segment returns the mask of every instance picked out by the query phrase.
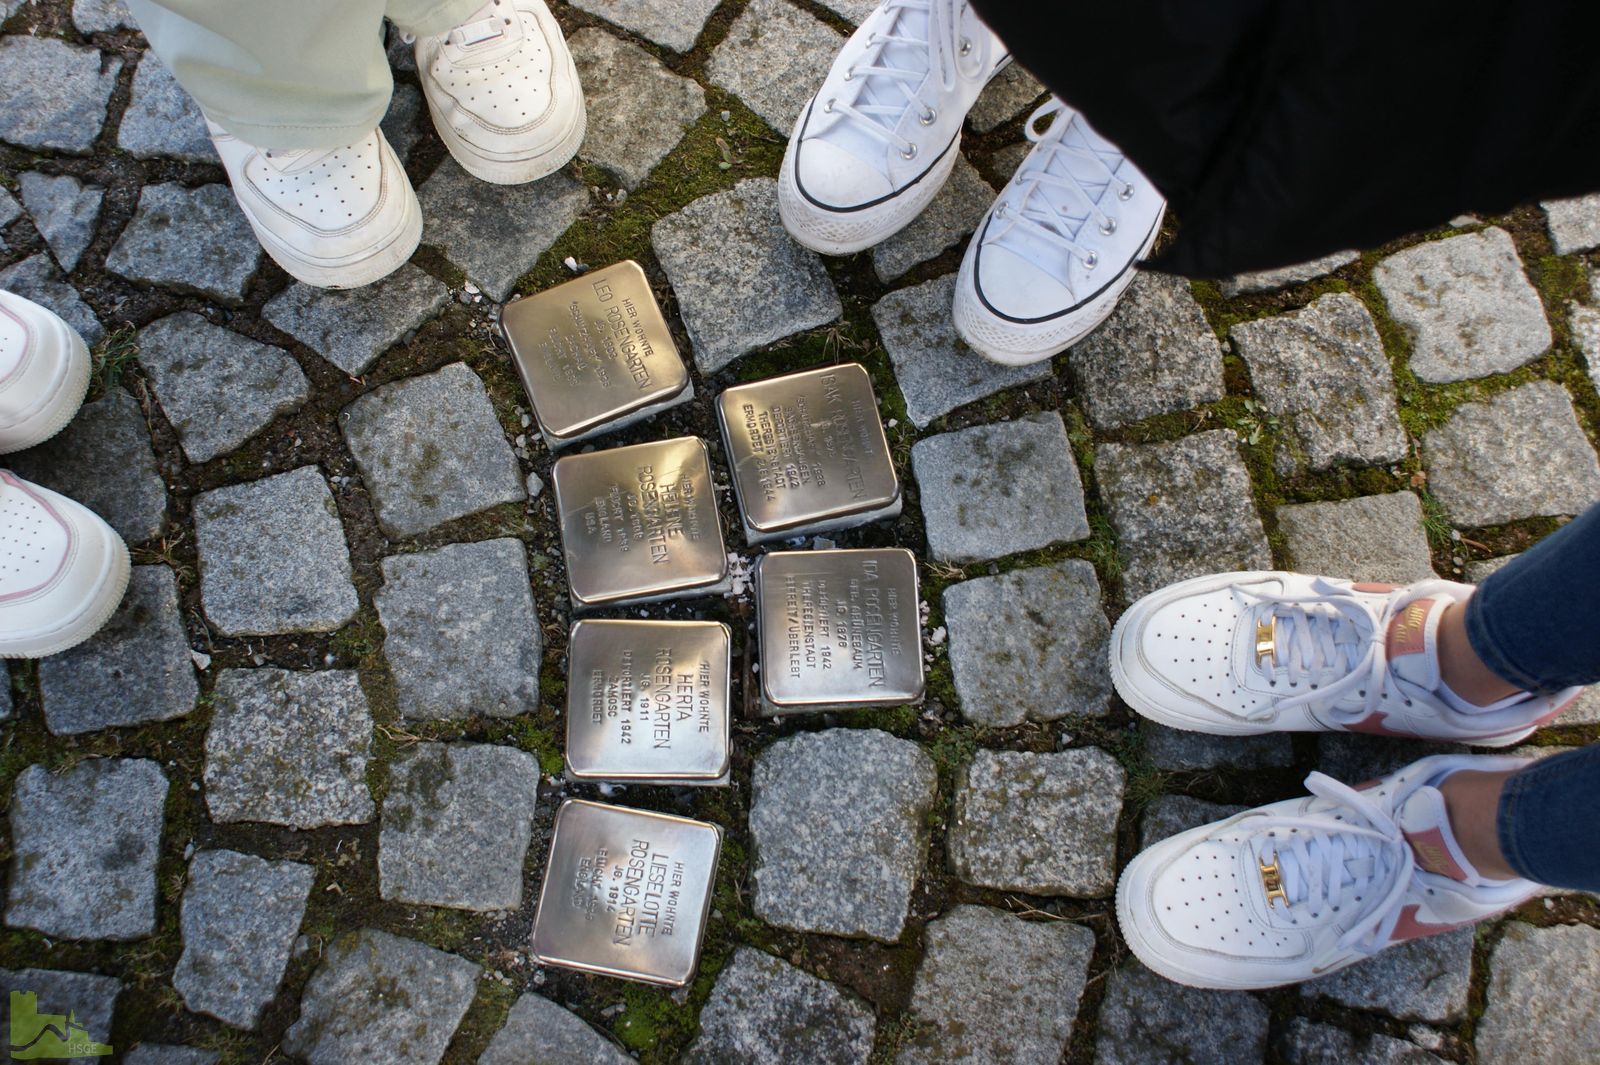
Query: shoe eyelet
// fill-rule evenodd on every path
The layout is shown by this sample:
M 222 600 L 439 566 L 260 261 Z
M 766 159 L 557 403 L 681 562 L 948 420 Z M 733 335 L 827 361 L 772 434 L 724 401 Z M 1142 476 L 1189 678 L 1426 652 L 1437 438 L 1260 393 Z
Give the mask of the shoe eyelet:
M 1104 236 L 1111 236 L 1117 231 L 1118 225 L 1117 220 L 1113 218 L 1108 220 L 1106 225 L 1099 227 L 1099 232 Z
M 851 70 L 847 70 L 844 75 L 842 81 L 849 82 L 853 80 L 854 74 L 853 69 Z
M 918 153 L 918 149 L 916 144 L 911 144 L 908 151 L 902 151 L 898 154 L 905 160 L 909 161 L 915 159 Z
M 836 98 L 829 98 L 826 102 L 823 109 L 824 113 L 833 113 L 836 100 Z
M 1092 270 L 1097 266 L 1099 259 L 1098 254 L 1091 251 L 1083 260 L 1086 268 Z
M 965 57 L 971 54 L 974 46 L 971 40 L 963 38 L 960 43 L 959 53 L 961 57 Z
M 927 112 L 919 117 L 919 122 L 924 126 L 930 126 L 937 120 L 938 114 L 937 110 L 930 108 Z
M 1119 200 L 1126 201 L 1131 199 L 1135 191 L 1133 184 L 1127 184 L 1119 193 Z

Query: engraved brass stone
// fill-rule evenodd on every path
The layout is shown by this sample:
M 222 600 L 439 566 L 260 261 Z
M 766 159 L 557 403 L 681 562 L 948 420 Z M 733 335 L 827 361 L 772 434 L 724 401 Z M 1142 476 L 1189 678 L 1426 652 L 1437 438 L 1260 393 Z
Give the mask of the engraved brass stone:
M 671 987 L 682 987 L 693 978 L 700 951 L 721 844 L 721 829 L 715 825 L 684 818 L 579 800 L 568 800 L 558 810 L 532 935 L 532 952 L 542 963 Z
M 728 563 L 713 491 L 708 451 L 699 438 L 685 437 L 560 458 L 554 465 L 552 479 L 572 600 L 576 608 L 623 604 L 717 592 L 727 585 Z
M 830 366 L 729 388 L 720 395 L 717 408 L 748 543 L 849 527 L 900 514 L 903 500 L 868 373 L 858 364 Z
M 920 636 L 918 583 L 915 560 L 909 551 L 895 548 L 815 551 L 773 552 L 760 559 L 756 571 L 760 652 L 761 712 L 769 716 L 856 706 L 893 705 L 920 702 L 925 690 Z
M 730 724 L 729 709 L 731 634 L 726 624 L 709 621 L 623 620 L 580 620 L 571 628 L 569 650 L 566 760 L 570 777 L 579 780 L 674 784 L 717 782 L 724 778 L 729 768 Z
M 502 328 L 543 435 L 552 451 L 630 423 L 693 398 L 693 385 L 644 272 L 636 262 L 628 260 L 587 274 L 540 293 L 508 304 L 502 312 Z

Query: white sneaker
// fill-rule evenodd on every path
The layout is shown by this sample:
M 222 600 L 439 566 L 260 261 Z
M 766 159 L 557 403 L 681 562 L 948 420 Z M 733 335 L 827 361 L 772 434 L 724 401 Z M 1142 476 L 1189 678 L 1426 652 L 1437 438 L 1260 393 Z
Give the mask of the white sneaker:
M 941 189 L 958 157 L 962 122 L 988 80 L 1010 60 L 1001 42 L 961 0 L 886 0 L 863 21 L 841 50 L 820 90 L 802 111 L 790 138 L 779 180 L 779 212 L 789 233 L 802 245 L 825 254 L 847 255 L 877 244 L 915 219 Z
M 1487 707 L 1473 707 L 1451 694 L 1440 679 L 1436 640 L 1439 619 L 1446 607 L 1471 595 L 1474 587 L 1438 579 L 1402 587 L 1350 582 L 1283 572 L 1236 572 L 1196 578 L 1147 595 L 1128 609 L 1115 626 L 1111 643 L 1111 676 L 1120 695 L 1139 714 L 1174 728 L 1226 735 L 1287 731 L 1348 731 L 1498 747 L 1516 744 L 1565 709 L 1583 690 L 1571 687 L 1553 696 L 1523 694 Z
M 415 42 L 416 64 L 433 122 L 451 154 L 467 173 L 496 184 L 520 184 L 548 175 L 565 165 L 576 153 L 586 133 L 586 109 L 576 69 L 560 28 L 542 0 L 491 0 L 464 23 L 445 34 L 418 37 Z
M 1095 132 L 1080 115 L 1053 98 L 1030 116 L 1026 136 L 1036 144 L 999 196 L 970 241 L 959 272 L 954 303 L 954 323 L 965 342 L 992 361 L 1014 365 L 1038 362 L 1066 349 L 1102 323 L 1135 275 L 1134 263 L 1150 254 L 1166 208 L 1163 196 L 1120 150 Z M 1049 128 L 1040 132 L 1039 123 L 1051 118 Z
M 94 513 L 74 501 L 0 470 L 0 658 L 42 657 L 68 649 L 91 636 L 109 619 L 122 597 L 129 579 L 130 563 L 127 548 L 115 531 Z
M 87 347 L 77 332 L 53 312 L 20 296 L 0 290 L 0 454 L 19 451 L 43 442 L 58 433 L 77 412 L 88 389 L 91 362 Z
M 402 165 L 382 134 L 377 128 L 352 146 L 329 150 L 288 150 L 256 148 L 208 121 L 210 135 L 228 174 L 236 198 L 266 252 L 289 274 L 310 286 L 351 289 L 379 280 L 408 260 L 422 237 L 421 208 Z
M 1542 889 L 1523 879 L 1487 880 L 1475 872 L 1456 843 L 1437 784 L 1456 770 L 1505 771 L 1526 764 L 1524 759 L 1484 756 L 1427 757 L 1359 791 L 1317 772 L 1306 778 L 1312 796 L 1264 806 L 1175 836 L 1142 851 L 1122 873 L 1115 900 L 1123 938 L 1144 965 L 1168 979 L 1192 986 L 1223 989 L 1259 989 L 1307 980 L 1347 967 L 1397 943 L 1469 925 L 1521 904 Z

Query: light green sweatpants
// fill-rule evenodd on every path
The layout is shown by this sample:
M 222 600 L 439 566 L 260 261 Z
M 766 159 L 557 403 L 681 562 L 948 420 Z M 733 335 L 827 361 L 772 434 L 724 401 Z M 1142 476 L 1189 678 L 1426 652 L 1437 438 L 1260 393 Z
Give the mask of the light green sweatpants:
M 381 34 L 385 16 L 403 30 L 416 35 L 442 33 L 468 19 L 486 0 L 127 0 L 149 44 L 211 120 L 249 144 L 270 148 L 336 148 L 352 143 L 374 128 L 387 110 L 393 85 Z

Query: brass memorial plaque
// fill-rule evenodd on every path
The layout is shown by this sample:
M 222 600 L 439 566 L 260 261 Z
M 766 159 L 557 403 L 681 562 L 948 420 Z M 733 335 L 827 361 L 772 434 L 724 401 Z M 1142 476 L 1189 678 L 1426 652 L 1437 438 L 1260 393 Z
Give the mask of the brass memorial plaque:
M 552 479 L 572 600 L 576 609 L 718 593 L 728 587 L 728 562 L 713 492 L 708 451 L 699 438 L 683 437 L 560 458 L 554 465 Z
M 706 822 L 580 800 L 568 800 L 558 809 L 532 936 L 532 952 L 542 963 L 673 987 L 685 986 L 694 975 L 707 918 L 721 843 L 721 828 Z
M 869 376 L 859 363 L 821 368 L 729 388 L 720 395 L 717 408 L 747 539 L 751 543 L 850 527 L 901 514 L 902 497 Z
M 620 620 L 580 620 L 573 625 L 569 641 L 567 732 L 566 756 L 569 776 L 575 780 L 671 784 L 724 782 L 729 768 L 731 632 L 724 623 L 710 621 Z
M 693 398 L 693 385 L 643 270 L 629 259 L 504 306 L 501 325 L 546 443 L 554 450 L 637 421 Z
M 909 550 L 876 549 L 774 552 L 760 559 L 756 569 L 760 653 L 761 711 L 768 716 L 831 709 L 921 702 L 925 689 L 920 637 L 918 583 L 915 560 Z

